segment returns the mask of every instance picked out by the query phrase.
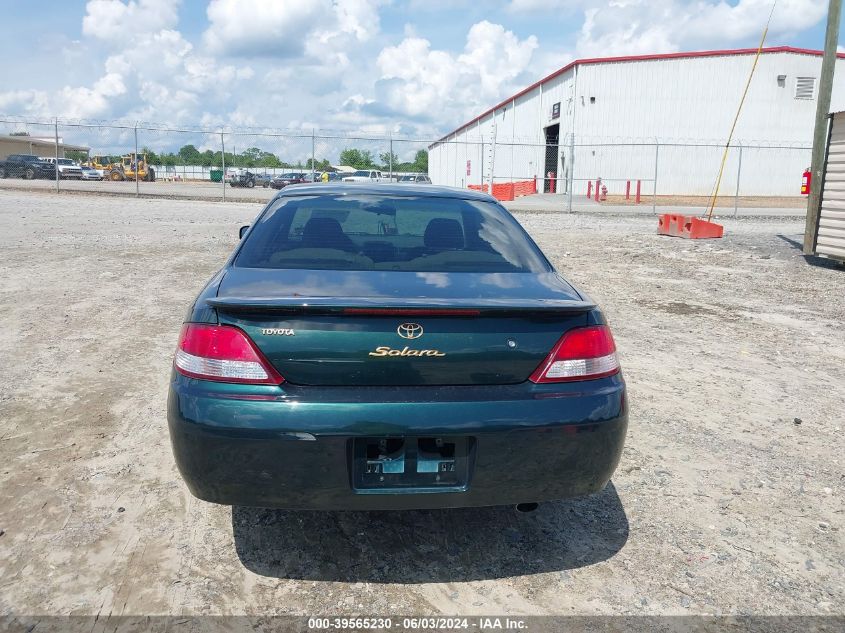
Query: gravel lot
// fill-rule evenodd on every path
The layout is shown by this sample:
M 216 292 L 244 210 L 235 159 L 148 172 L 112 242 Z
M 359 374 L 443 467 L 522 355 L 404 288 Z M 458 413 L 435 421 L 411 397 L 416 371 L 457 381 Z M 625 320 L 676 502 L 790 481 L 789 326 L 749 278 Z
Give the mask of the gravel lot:
M 804 223 L 790 218 L 727 220 L 725 240 L 694 242 L 656 236 L 654 218 L 536 214 L 517 216 L 562 271 L 603 305 L 612 322 L 630 389 L 631 420 L 627 446 L 613 483 L 600 495 L 578 501 L 542 504 L 534 514 L 519 515 L 510 508 L 396 513 L 294 513 L 215 506 L 192 499 L 178 476 L 170 450 L 164 411 L 169 368 L 180 324 L 196 292 L 236 244 L 238 226 L 252 221 L 261 204 L 158 200 L 5 191 L 0 191 L 0 320 L 0 611 L 4 614 L 768 614 L 842 614 L 845 610 L 845 540 L 843 536 L 843 410 L 845 406 L 845 269 L 824 261 L 806 262 L 798 248 Z

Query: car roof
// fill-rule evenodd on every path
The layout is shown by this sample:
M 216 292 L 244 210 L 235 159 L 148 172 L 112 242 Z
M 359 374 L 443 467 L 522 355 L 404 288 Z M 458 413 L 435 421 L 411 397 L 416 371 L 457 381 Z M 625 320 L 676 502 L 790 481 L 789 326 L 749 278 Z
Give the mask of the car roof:
M 308 183 L 300 185 L 292 185 L 281 190 L 274 198 L 309 195 L 329 195 L 358 194 L 381 195 L 397 197 L 420 197 L 449 198 L 490 202 L 496 202 L 495 198 L 487 194 L 474 190 L 428 184 L 422 185 L 390 183 L 363 183 L 347 182 L 341 183 Z

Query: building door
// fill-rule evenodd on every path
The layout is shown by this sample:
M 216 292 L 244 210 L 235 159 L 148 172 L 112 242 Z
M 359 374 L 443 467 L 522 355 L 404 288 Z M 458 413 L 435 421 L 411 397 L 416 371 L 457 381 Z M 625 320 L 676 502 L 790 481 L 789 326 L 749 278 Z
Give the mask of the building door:
M 559 123 L 545 128 L 545 138 L 546 142 L 545 155 L 545 162 L 543 174 L 544 182 L 543 192 L 552 193 L 558 191 L 558 176 L 557 172 L 558 166 L 559 142 Z M 549 177 L 550 172 L 553 175 Z

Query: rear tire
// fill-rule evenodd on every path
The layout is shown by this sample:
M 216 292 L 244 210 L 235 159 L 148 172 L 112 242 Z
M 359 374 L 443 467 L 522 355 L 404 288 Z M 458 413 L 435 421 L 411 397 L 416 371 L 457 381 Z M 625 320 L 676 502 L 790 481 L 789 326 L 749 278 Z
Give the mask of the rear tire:
M 23 176 L 25 180 L 30 180 L 34 179 L 35 175 L 35 171 L 31 168 L 27 168 L 24 172 Z
M 123 181 L 124 179 L 123 174 L 118 170 L 112 170 L 109 175 L 109 179 L 114 182 Z
M 4 179 L 7 177 L 6 172 L 4 168 L 0 167 L 0 179 Z
M 255 185 L 255 181 L 253 180 L 248 180 L 246 184 L 246 187 L 249 188 L 253 188 Z

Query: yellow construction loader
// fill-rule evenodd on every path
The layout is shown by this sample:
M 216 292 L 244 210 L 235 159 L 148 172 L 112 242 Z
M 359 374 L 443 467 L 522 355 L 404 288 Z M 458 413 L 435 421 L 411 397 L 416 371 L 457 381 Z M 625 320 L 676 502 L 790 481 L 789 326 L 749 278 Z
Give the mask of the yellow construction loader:
M 136 180 L 136 174 L 138 179 L 150 182 L 155 181 L 155 170 L 147 164 L 147 154 L 140 154 L 137 161 L 134 153 L 118 157 L 100 155 L 90 157 L 86 165 L 101 171 L 104 178 L 113 181 Z

